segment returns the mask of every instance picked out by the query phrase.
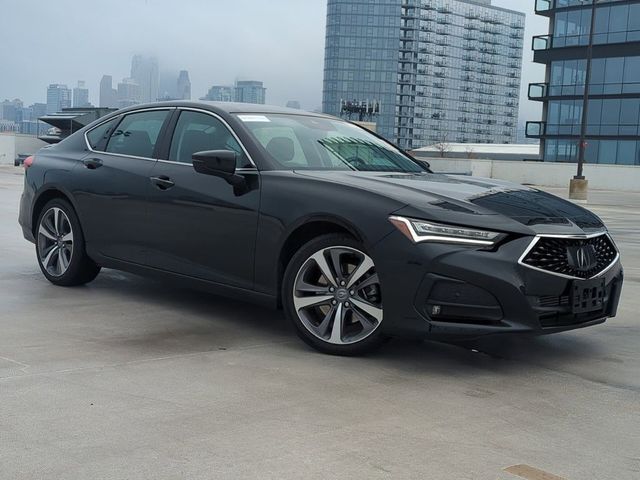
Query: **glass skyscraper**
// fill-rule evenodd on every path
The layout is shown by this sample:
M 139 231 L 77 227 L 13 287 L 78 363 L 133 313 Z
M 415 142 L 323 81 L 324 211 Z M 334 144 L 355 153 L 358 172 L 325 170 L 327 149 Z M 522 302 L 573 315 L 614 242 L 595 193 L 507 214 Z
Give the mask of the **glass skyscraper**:
M 492 6 L 489 0 L 328 0 L 323 107 L 324 112 L 357 120 L 376 121 L 378 133 L 406 149 L 447 142 L 484 143 L 514 143 L 516 139 L 525 14 Z
M 72 95 L 71 91 L 66 85 L 60 84 L 50 84 L 47 89 L 47 114 L 59 112 L 64 108 L 70 108 L 72 104 Z
M 235 87 L 235 101 L 238 102 L 244 103 L 265 104 L 266 96 L 266 89 L 261 81 L 251 81 L 237 81 Z
M 640 165 L 640 0 L 536 0 L 536 13 L 550 18 L 550 33 L 533 38 L 534 61 L 548 65 L 545 83 L 534 83 L 529 86 L 529 99 L 543 101 L 543 120 L 527 123 L 527 136 L 540 139 L 544 161 L 577 162 L 582 150 L 584 162 L 592 163 Z

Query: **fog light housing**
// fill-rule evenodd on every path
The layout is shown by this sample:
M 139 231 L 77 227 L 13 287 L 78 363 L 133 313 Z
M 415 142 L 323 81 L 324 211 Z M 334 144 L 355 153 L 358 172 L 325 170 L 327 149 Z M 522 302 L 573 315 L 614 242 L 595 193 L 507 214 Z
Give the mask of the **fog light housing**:
M 498 301 L 490 292 L 471 284 L 453 279 L 449 280 L 442 279 L 435 282 L 432 287 L 426 301 L 425 312 L 432 320 L 445 322 L 458 323 L 485 324 L 497 324 L 503 319 L 503 311 Z

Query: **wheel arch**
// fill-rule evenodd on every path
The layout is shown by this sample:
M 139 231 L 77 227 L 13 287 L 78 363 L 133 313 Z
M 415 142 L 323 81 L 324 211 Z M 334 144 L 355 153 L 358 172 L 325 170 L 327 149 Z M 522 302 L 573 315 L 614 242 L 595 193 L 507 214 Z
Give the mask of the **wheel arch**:
M 345 220 L 337 217 L 330 217 L 323 216 L 309 218 L 295 225 L 285 237 L 280 249 L 278 261 L 278 279 L 277 297 L 278 307 L 282 306 L 281 290 L 285 271 L 291 259 L 302 246 L 311 240 L 325 234 L 345 234 L 350 236 L 361 243 L 366 247 L 366 240 L 360 231 L 351 224 Z
M 31 229 L 34 236 L 36 235 L 37 221 L 45 205 L 50 201 L 54 199 L 61 199 L 67 201 L 73 209 L 75 214 L 79 218 L 77 209 L 70 195 L 59 188 L 51 186 L 43 189 L 38 194 L 34 202 L 31 214 Z

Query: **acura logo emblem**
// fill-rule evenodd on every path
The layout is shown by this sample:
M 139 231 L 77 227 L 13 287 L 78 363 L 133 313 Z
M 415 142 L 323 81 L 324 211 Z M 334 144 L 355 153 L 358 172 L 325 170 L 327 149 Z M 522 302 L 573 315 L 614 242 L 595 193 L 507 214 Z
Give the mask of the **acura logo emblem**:
M 576 258 L 577 256 L 577 264 L 578 268 L 582 270 L 587 268 L 588 264 L 588 256 L 585 248 L 583 247 L 582 247 L 577 250 Z
M 598 263 L 597 255 L 593 245 L 580 245 L 582 246 L 570 247 L 567 250 L 567 255 L 569 260 L 569 264 L 574 268 L 580 271 L 587 271 L 596 267 Z

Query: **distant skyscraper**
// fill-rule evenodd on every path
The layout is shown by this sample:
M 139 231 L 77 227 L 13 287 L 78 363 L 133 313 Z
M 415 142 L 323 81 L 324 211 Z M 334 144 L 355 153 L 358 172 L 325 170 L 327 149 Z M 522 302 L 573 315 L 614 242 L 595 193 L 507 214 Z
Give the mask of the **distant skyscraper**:
M 159 87 L 158 100 L 173 100 L 177 99 L 177 80 L 178 76 L 177 72 L 173 71 L 162 71 L 159 76 Z
M 117 91 L 117 104 L 118 108 L 123 108 L 141 103 L 142 103 L 142 87 L 133 79 L 129 78 L 125 78 L 118 84 Z
M 286 107 L 296 109 L 300 109 L 301 107 L 300 102 L 296 100 L 291 100 L 286 103 Z
M 381 135 L 407 149 L 443 142 L 486 143 L 514 143 L 516 138 L 525 14 L 492 6 L 489 0 L 328 0 L 323 99 L 323 111 L 333 115 L 353 116 L 354 120 L 374 120 Z
M 209 90 L 206 96 L 202 97 L 201 100 L 213 101 L 224 102 L 231 102 L 235 101 L 235 90 L 233 86 L 225 86 L 213 85 Z
M 47 114 L 59 112 L 64 108 L 68 108 L 71 107 L 71 91 L 65 84 L 49 84 L 47 91 Z
M 189 77 L 188 71 L 184 70 L 181 70 L 178 77 L 177 82 L 177 89 L 178 99 L 185 100 L 191 100 L 191 83 Z
M 264 104 L 266 99 L 266 89 L 261 81 L 237 81 L 235 87 L 235 102 L 247 103 Z
M 131 78 L 136 81 L 140 88 L 142 102 L 155 102 L 158 98 L 159 77 L 158 62 L 155 57 L 149 57 L 141 55 L 135 55 L 132 59 Z
M 0 103 L 0 120 L 10 121 L 18 123 L 21 121 L 22 117 L 23 102 L 17 98 L 13 100 L 5 100 Z
M 43 135 L 50 126 L 37 120 L 46 115 L 47 105 L 43 103 L 35 103 L 22 109 L 22 122 L 20 128 L 20 133 L 32 135 Z
M 43 116 L 46 115 L 47 111 L 47 105 L 43 103 L 35 103 L 29 106 L 29 107 L 32 111 L 32 113 L 33 117 L 37 119 L 38 118 Z
M 79 108 L 92 106 L 89 102 L 89 92 L 84 81 L 78 81 L 77 86 L 73 90 L 73 107 Z
M 105 108 L 117 108 L 117 91 L 113 87 L 113 80 L 111 75 L 104 75 L 101 80 L 100 85 L 99 106 Z

